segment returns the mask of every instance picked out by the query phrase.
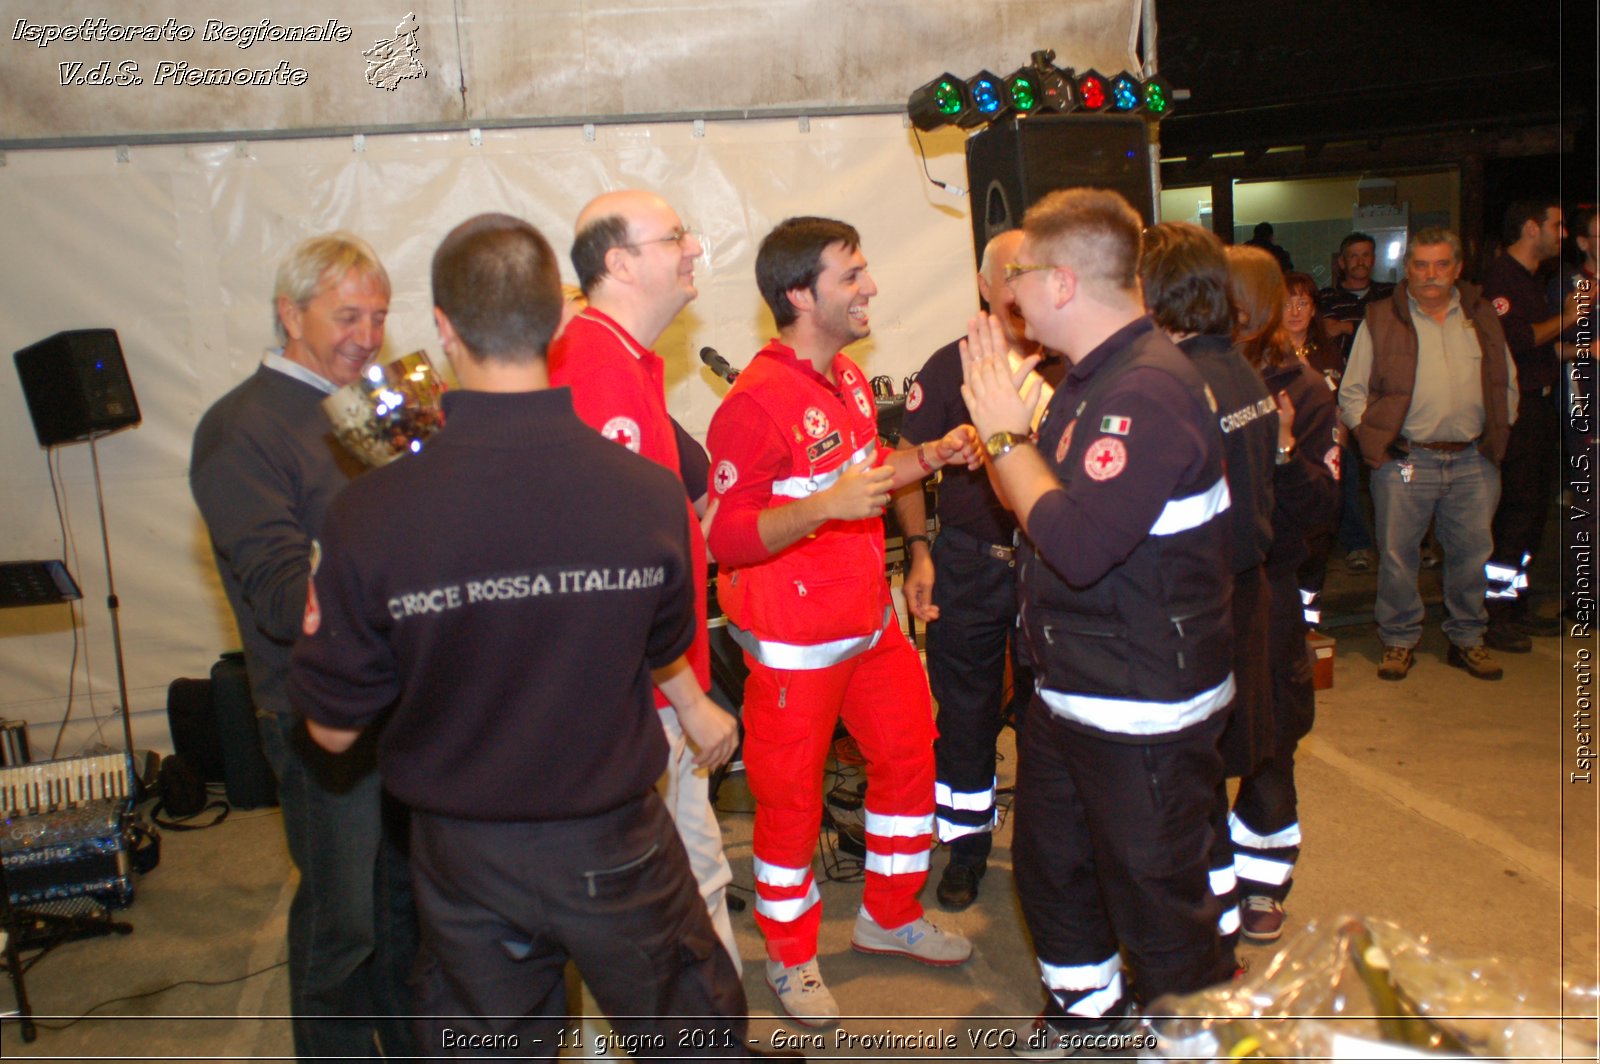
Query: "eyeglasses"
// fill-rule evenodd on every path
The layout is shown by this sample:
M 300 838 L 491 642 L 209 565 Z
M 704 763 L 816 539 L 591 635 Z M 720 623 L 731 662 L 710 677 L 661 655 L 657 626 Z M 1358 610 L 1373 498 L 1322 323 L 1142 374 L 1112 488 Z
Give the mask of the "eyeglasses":
M 637 250 L 648 245 L 669 243 L 677 245 L 680 249 L 685 241 L 692 238 L 699 241 L 701 235 L 697 232 L 680 226 L 675 228 L 666 236 L 620 245 L 626 248 Z
M 1033 272 L 1061 268 L 1056 264 L 1043 263 L 1032 264 L 1006 263 L 1004 267 L 1004 281 L 1009 284 L 1022 275 Z

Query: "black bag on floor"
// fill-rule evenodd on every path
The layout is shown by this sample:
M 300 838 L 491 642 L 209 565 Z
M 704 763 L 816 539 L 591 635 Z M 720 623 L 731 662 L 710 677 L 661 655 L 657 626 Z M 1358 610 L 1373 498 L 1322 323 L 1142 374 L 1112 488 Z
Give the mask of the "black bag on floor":
M 171 682 L 168 689 L 167 712 L 174 753 L 188 765 L 202 782 L 222 783 L 225 778 L 225 769 L 215 721 L 211 679 L 180 678 Z
M 277 782 L 261 746 L 260 732 L 242 652 L 234 651 L 222 655 L 211 669 L 211 689 L 217 735 L 224 769 L 224 780 L 229 803 L 236 808 L 246 809 L 277 804 Z

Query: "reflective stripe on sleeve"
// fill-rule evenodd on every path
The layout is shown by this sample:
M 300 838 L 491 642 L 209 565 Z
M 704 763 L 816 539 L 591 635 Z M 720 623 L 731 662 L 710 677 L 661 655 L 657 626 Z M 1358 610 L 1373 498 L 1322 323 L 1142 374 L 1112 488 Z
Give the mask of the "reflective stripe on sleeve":
M 1171 535 L 1202 526 L 1230 508 L 1230 495 L 1225 479 L 1220 479 L 1205 492 L 1180 499 L 1169 500 L 1150 530 L 1150 535 Z

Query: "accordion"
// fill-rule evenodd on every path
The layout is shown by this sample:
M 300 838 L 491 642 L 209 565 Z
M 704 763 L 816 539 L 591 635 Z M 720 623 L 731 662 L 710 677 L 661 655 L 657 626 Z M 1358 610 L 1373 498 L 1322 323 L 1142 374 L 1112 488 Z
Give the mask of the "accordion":
M 10 902 L 15 906 L 33 907 L 48 903 L 76 902 L 85 899 L 106 908 L 126 908 L 133 900 L 132 869 L 126 830 L 133 803 L 131 760 L 126 754 L 107 754 L 28 764 L 0 769 L 0 808 L 5 814 L 0 836 L 0 858 Z

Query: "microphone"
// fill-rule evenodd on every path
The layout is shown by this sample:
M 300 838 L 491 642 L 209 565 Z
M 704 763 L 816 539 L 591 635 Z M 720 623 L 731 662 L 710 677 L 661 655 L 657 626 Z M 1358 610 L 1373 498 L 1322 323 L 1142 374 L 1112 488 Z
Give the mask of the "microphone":
M 734 383 L 740 374 L 740 370 L 734 369 L 713 347 L 707 346 L 700 349 L 699 356 L 702 363 L 729 383 Z

